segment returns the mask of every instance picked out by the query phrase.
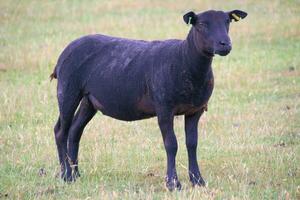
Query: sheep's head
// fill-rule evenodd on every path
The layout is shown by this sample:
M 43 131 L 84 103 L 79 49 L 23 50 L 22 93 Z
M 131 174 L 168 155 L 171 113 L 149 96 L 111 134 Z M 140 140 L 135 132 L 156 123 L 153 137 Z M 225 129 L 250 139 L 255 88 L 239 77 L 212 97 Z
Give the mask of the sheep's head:
M 197 50 L 198 51 L 203 54 L 210 57 L 214 56 L 216 54 L 223 56 L 225 56 L 231 52 L 232 46 L 230 38 L 228 34 L 229 30 L 230 23 L 234 21 L 238 21 L 246 17 L 247 13 L 239 10 L 235 10 L 228 12 L 210 10 L 202 13 L 196 14 L 193 12 L 189 12 L 184 15 L 183 18 L 186 23 L 192 25 L 191 34 L 193 34 L 193 42 Z

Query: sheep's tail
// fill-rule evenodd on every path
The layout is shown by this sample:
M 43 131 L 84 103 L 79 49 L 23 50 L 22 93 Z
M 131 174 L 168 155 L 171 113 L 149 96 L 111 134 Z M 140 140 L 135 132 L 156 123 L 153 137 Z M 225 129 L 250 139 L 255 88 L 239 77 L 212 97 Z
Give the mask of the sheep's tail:
M 48 77 L 50 77 L 50 81 L 54 80 L 52 79 L 57 79 L 57 71 L 56 73 L 57 66 L 55 66 L 55 67 L 52 74 Z

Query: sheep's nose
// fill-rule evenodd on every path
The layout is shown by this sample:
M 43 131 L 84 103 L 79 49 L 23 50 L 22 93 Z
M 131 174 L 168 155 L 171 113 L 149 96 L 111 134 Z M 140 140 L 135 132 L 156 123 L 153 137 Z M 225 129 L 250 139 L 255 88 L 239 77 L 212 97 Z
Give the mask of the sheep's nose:
M 220 41 L 219 44 L 223 46 L 230 46 L 230 43 L 225 41 Z
M 228 54 L 229 54 L 229 53 L 231 50 L 232 49 L 231 42 L 227 40 L 221 40 L 217 43 L 219 43 L 216 48 L 216 54 L 218 54 L 222 56 L 224 56 Z
M 230 41 L 222 40 L 220 41 L 219 42 L 219 48 L 223 49 L 224 50 L 229 50 L 230 51 L 232 47 L 231 44 L 231 42 Z

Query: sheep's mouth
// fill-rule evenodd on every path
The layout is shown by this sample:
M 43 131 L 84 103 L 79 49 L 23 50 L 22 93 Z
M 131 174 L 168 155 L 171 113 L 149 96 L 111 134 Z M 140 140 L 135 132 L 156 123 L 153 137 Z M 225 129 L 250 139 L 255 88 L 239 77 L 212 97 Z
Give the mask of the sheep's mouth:
M 231 50 L 229 48 L 228 50 L 224 50 L 218 51 L 216 53 L 221 56 L 225 56 L 229 54 Z

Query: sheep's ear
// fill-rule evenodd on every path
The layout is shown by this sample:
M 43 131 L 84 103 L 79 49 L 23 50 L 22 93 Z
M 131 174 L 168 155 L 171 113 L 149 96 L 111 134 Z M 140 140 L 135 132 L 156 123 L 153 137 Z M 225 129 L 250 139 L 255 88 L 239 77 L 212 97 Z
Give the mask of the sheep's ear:
M 187 13 L 183 16 L 183 21 L 184 19 L 185 23 L 189 25 L 190 24 L 194 25 L 196 23 L 197 19 L 197 15 L 192 11 Z
M 228 14 L 230 18 L 231 22 L 233 20 L 236 22 L 240 20 L 241 19 L 245 18 L 247 15 L 247 13 L 243 11 L 239 10 L 235 10 L 228 12 Z

